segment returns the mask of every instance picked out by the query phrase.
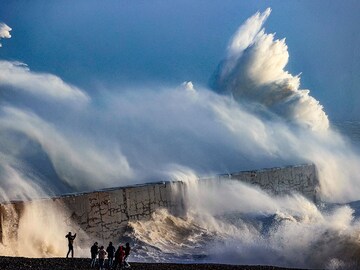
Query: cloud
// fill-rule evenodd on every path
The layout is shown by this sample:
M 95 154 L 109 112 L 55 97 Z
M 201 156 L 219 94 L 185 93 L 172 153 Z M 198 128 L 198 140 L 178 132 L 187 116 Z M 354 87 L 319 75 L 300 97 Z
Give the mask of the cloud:
M 11 38 L 10 32 L 12 29 L 10 27 L 3 23 L 0 23 L 0 41 L 3 38 Z M 2 47 L 2 45 L 0 42 L 0 47 Z

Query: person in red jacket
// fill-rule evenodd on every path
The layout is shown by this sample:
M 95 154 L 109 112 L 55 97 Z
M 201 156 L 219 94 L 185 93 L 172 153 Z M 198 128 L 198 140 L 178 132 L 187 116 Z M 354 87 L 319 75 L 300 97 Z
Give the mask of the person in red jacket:
M 115 254 L 114 270 L 115 269 L 117 269 L 118 264 L 121 270 L 121 268 L 122 268 L 125 255 L 124 248 L 124 247 L 120 245 L 117 250 Z

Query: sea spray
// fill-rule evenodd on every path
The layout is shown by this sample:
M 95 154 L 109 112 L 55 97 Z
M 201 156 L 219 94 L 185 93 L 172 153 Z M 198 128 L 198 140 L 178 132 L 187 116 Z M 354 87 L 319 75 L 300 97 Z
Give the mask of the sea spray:
M 0 106 L 0 150 L 3 156 L 29 167 L 48 190 L 55 194 L 89 190 L 152 181 L 166 178 L 165 170 L 172 164 L 191 168 L 200 175 L 214 174 L 311 162 L 317 166 L 321 183 L 321 195 L 325 200 L 338 201 L 348 201 L 359 199 L 360 187 L 356 178 L 360 173 L 357 165 L 359 158 L 338 133 L 326 128 L 327 117 L 317 119 L 316 115 L 324 116 L 321 106 L 298 101 L 290 107 L 298 111 L 293 121 L 287 117 L 295 115 L 272 110 L 267 101 L 280 78 L 289 76 L 284 69 L 286 63 L 279 61 L 284 64 L 274 67 L 274 74 L 267 75 L 269 79 L 257 84 L 266 85 L 262 92 L 254 86 L 254 94 L 260 91 L 265 99 L 234 100 L 231 95 L 221 95 L 189 81 L 181 87 L 152 86 L 123 89 L 120 95 L 118 91 L 109 89 L 100 96 L 92 96 L 84 90 L 67 84 L 63 80 L 61 84 L 66 95 L 58 95 L 48 89 L 56 88 L 60 79 L 49 80 L 43 75 L 7 62 L 1 66 L 0 74 L 7 74 L 13 69 L 12 86 L 8 87 L 7 78 L 1 79 L 5 93 Z M 273 45 L 265 46 L 252 35 L 253 39 L 243 53 L 237 52 L 228 55 L 226 62 L 232 60 L 239 69 L 243 65 L 242 58 L 252 51 L 255 56 L 277 62 L 276 57 L 283 58 L 287 47 L 281 42 L 281 54 L 267 54 Z M 24 76 L 41 82 L 41 86 L 35 91 L 19 81 Z M 260 14 L 246 24 L 246 29 L 253 29 L 252 20 L 262 27 L 266 16 Z M 234 93 L 243 87 L 242 80 L 235 80 L 232 84 L 223 86 Z M 311 128 L 307 128 L 307 117 L 300 116 L 308 113 L 312 115 Z M 259 56 L 254 46 L 261 46 L 264 55 Z M 266 35 L 264 30 L 255 30 L 254 35 Z M 255 83 L 262 78 L 254 75 L 250 78 Z M 221 78 L 227 81 L 231 76 L 225 72 Z M 293 87 L 289 91 L 297 96 L 299 90 Z M 257 61 L 248 63 L 245 69 L 256 65 Z M 279 99 L 280 103 L 289 105 L 289 100 Z M 273 38 L 267 37 L 268 42 L 278 44 Z M 243 34 L 237 34 L 236 39 L 242 40 Z M 73 100 L 82 99 L 81 106 Z M 288 91 L 282 87 L 275 91 Z M 316 119 L 323 122 L 316 124 Z
M 74 220 L 69 218 L 72 215 L 67 210 L 66 206 L 55 200 L 36 200 L 32 201 L 27 201 L 7 203 L 1 205 L 2 224 L 2 236 L 0 246 L 0 251 L 3 256 L 20 256 L 37 258 L 56 257 L 65 257 L 67 249 L 67 241 L 65 237 L 68 231 L 74 231 L 78 234 L 75 243 L 75 256 L 86 256 L 88 252 L 83 252 L 84 247 L 87 251 L 87 245 L 91 242 L 85 231 L 84 232 Z
M 11 36 L 10 31 L 12 30 L 9 26 L 5 24 L 0 22 L 0 40 L 4 38 L 11 38 Z M 2 47 L 2 45 L 0 42 L 0 47 Z
M 163 210 L 156 212 L 150 221 L 138 221 L 129 223 L 134 230 L 132 235 L 135 244 L 142 243 L 141 251 L 137 256 L 137 260 L 142 260 L 146 258 L 164 261 L 193 261 L 242 264 L 255 264 L 278 265 L 290 267 L 319 268 L 325 268 L 337 262 L 348 267 L 357 265 L 360 248 L 360 240 L 358 233 L 360 226 L 360 220 L 354 217 L 354 211 L 348 206 L 334 206 L 330 208 L 318 207 L 300 195 L 296 194 L 280 197 L 274 197 L 255 187 L 233 180 L 199 180 L 194 173 L 184 169 L 174 173 L 174 179 L 185 181 L 186 189 L 187 215 L 183 218 L 175 217 Z
M 263 25 L 270 14 L 271 10 L 268 8 L 264 13 L 257 13 L 247 20 L 238 30 L 233 37 L 229 44 L 226 57 L 221 63 L 212 80 L 213 87 L 219 92 L 231 94 L 234 98 L 240 102 L 255 102 L 263 105 L 280 116 L 302 126 L 316 130 L 326 130 L 329 126 L 329 122 L 327 116 L 318 101 L 309 95 L 310 91 L 299 89 L 300 84 L 300 80 L 299 76 L 294 76 L 284 69 L 288 63 L 289 55 L 285 39 L 279 40 L 275 39 L 275 34 L 266 34 Z

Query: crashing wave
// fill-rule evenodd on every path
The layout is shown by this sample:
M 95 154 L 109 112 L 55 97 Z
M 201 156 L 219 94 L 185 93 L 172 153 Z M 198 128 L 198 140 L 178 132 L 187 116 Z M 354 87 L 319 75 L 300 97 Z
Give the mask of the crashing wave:
M 319 102 L 316 99 L 309 95 L 310 91 L 299 89 L 300 83 L 300 77 L 291 75 L 285 68 L 288 62 L 289 56 L 285 39 L 280 40 L 276 39 L 274 34 L 266 34 L 263 25 L 270 14 L 271 10 L 269 7 L 264 13 L 257 13 L 246 21 L 238 30 L 233 37 L 228 46 L 226 58 L 222 61 L 212 80 L 213 88 L 222 93 L 226 93 L 232 95 L 237 101 L 244 102 L 254 102 L 262 105 L 274 112 L 280 116 L 302 126 L 308 127 L 313 130 L 326 130 L 329 126 L 328 118 Z

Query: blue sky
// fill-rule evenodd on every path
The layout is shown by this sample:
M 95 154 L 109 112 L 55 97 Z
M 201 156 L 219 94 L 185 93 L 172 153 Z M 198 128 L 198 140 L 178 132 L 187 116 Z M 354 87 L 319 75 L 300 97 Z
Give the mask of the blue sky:
M 310 89 L 312 95 L 320 101 L 331 119 L 359 119 L 360 107 L 360 50 L 359 17 L 360 5 L 359 1 L 150 1 L 38 1 L 0 1 L 0 20 L 12 28 L 12 39 L 2 40 L 3 46 L 0 50 L 0 59 L 23 61 L 34 71 L 53 73 L 64 80 L 90 92 L 95 92 L 104 86 L 116 87 L 120 92 L 123 85 L 145 85 L 149 83 L 178 84 L 186 80 L 190 80 L 199 85 L 207 85 L 209 78 L 224 55 L 227 43 L 240 24 L 257 11 L 263 11 L 268 7 L 272 7 L 272 13 L 265 25 L 267 32 L 276 32 L 276 38 L 285 38 L 289 48 L 290 58 L 288 69 L 292 74 L 301 73 L 301 87 Z

